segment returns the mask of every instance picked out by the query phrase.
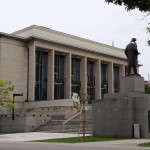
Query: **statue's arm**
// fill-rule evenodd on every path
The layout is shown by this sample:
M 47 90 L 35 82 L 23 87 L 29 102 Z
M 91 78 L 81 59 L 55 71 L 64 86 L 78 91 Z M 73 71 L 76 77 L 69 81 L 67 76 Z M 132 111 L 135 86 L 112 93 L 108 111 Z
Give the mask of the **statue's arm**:
M 140 53 L 138 51 L 136 43 L 134 46 L 134 53 L 135 55 L 139 55 Z

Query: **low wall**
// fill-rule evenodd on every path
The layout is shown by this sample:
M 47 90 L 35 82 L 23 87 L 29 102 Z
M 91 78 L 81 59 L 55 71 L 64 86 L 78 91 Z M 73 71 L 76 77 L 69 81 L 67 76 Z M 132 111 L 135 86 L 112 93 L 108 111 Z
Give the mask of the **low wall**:
M 44 117 L 46 118 L 40 117 L 42 118 L 38 117 L 33 117 L 19 116 L 15 117 L 15 121 L 14 119 L 13 121 L 11 116 L 6 116 L 8 117 L 1 117 L 0 120 L 0 133 L 15 133 L 26 132 L 30 132 L 34 130 L 40 126 L 46 123 L 47 121 L 48 123 L 49 118 L 47 117 L 48 118 Z

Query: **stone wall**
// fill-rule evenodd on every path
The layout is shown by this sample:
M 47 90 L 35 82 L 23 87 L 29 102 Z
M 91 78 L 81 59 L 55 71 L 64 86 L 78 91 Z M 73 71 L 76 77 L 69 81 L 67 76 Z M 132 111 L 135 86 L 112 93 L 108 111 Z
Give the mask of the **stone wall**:
M 125 137 L 132 138 L 134 134 L 134 132 L 133 128 L 134 124 L 139 124 L 140 128 L 140 137 L 143 138 L 150 138 L 149 127 L 150 129 L 148 114 L 149 109 L 150 111 L 150 95 L 148 94 L 141 93 L 137 92 L 129 92 L 131 93 L 114 94 L 113 96 L 109 97 L 110 95 L 105 97 L 107 97 L 107 98 L 99 100 L 94 100 L 92 106 L 93 106 L 92 113 L 93 131 L 93 135 L 97 136 L 106 137 Z

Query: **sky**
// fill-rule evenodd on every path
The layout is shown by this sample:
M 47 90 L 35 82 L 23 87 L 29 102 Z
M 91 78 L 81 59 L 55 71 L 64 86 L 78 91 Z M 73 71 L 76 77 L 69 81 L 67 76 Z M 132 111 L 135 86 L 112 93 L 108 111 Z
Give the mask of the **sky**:
M 139 57 L 139 63 L 143 65 L 140 69 L 140 74 L 148 81 L 148 75 L 150 72 L 150 47 L 147 46 L 147 41 L 149 36 L 146 32 L 147 23 L 150 19 L 150 17 L 143 19 L 146 14 L 141 12 L 137 10 L 133 10 L 129 12 L 126 11 L 124 6 L 118 6 L 111 4 L 108 5 L 104 0 L 2 0 L 0 6 L 0 32 L 11 33 L 20 29 L 27 27 L 31 25 L 38 25 L 50 28 L 51 29 L 69 34 L 77 36 L 95 41 L 109 45 L 112 45 L 112 41 L 115 47 L 125 49 L 126 46 L 130 41 L 132 37 L 135 37 L 137 40 L 138 49 L 141 54 Z

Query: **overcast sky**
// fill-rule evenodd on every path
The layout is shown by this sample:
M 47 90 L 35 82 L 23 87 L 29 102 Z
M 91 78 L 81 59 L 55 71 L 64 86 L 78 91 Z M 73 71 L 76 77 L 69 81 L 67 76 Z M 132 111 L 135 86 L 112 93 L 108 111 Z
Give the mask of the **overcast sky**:
M 132 37 L 138 38 L 137 39 L 138 48 L 141 53 L 139 57 L 140 64 L 144 64 L 140 69 L 140 73 L 147 81 L 148 77 L 148 73 L 150 73 L 150 47 L 148 47 L 146 42 L 149 36 L 146 32 L 146 28 L 148 21 L 150 18 L 142 19 L 145 15 L 137 10 L 127 12 L 123 6 L 118 6 L 110 4 L 109 5 L 102 0 L 2 0 L 0 6 L 0 32 L 9 33 L 16 31 L 23 28 L 34 24 L 47 27 L 52 29 L 81 37 L 106 44 L 111 45 L 113 40 L 115 47 L 124 48 L 126 47 Z

